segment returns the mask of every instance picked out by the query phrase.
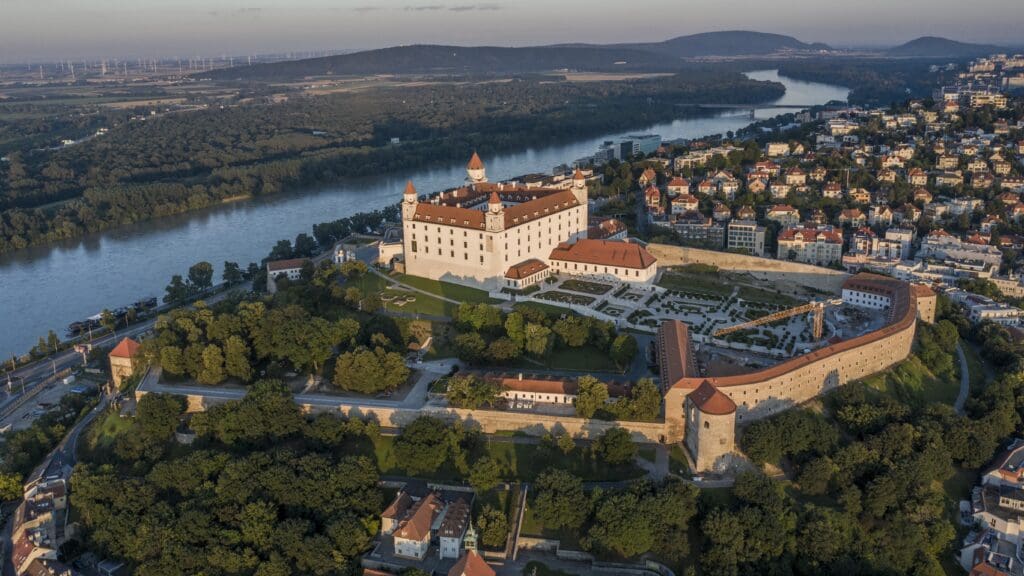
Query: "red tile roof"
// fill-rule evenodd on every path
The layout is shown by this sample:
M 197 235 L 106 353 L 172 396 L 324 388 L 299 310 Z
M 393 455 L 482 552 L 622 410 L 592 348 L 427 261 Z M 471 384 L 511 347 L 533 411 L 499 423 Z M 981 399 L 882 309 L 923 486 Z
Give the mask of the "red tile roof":
M 408 180 L 404 191 L 404 195 L 413 195 L 413 196 L 417 195 L 416 189 L 411 180 Z
M 547 264 L 537 259 L 530 259 L 510 267 L 504 276 L 509 279 L 523 279 L 549 268 Z
M 645 269 L 655 264 L 657 259 L 643 247 L 635 243 L 604 240 L 582 239 L 573 244 L 562 243 L 551 252 L 549 259 L 580 263 L 623 267 L 634 269 Z
M 484 165 L 478 154 L 474 151 L 472 156 L 470 160 L 467 165 L 467 169 L 472 170 L 477 170 L 484 169 Z
M 725 415 L 734 413 L 737 408 L 735 402 L 719 390 L 706 379 L 701 385 L 687 396 L 701 412 L 711 415 Z
M 470 550 L 465 553 L 451 569 L 448 573 L 448 576 L 495 576 L 495 572 L 479 555 L 476 551 Z
M 514 187 L 501 187 L 476 185 L 471 189 L 458 189 L 453 194 L 461 200 L 469 201 L 480 198 L 479 194 L 471 197 L 470 192 L 489 191 L 489 201 L 493 201 L 496 194 L 499 198 L 504 197 L 511 202 L 521 202 L 504 208 L 504 224 L 506 229 L 514 227 L 532 220 L 578 206 L 579 202 L 571 190 L 530 190 Z M 483 229 L 485 225 L 485 212 L 479 209 L 444 204 L 422 203 L 417 204 L 414 219 L 418 221 L 474 229 Z
M 109 353 L 109 356 L 123 358 L 133 358 L 137 353 L 141 345 L 135 340 L 126 337 L 122 339 L 120 343 Z
M 413 541 L 422 541 L 430 537 L 430 529 L 442 506 L 441 502 L 434 493 L 430 493 L 413 505 L 407 520 L 403 521 L 396 533 L 396 537 Z
M 292 269 L 301 268 L 308 260 L 304 258 L 298 258 L 296 259 L 288 259 L 268 262 L 268 272 L 274 272 Z

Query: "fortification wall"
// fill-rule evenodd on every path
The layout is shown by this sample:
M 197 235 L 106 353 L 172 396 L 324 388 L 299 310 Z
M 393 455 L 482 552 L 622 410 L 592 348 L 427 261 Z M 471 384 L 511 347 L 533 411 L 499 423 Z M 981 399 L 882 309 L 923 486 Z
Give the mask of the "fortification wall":
M 696 248 L 658 244 L 649 244 L 646 249 L 658 259 L 658 267 L 677 266 L 691 264 L 704 264 L 717 266 L 721 270 L 749 273 L 756 279 L 767 282 L 780 282 L 805 286 L 817 290 L 840 294 L 843 282 L 850 276 L 845 272 L 806 264 Z
M 912 306 L 898 322 L 874 333 L 860 337 L 854 345 L 829 347 L 758 372 L 737 376 L 709 379 L 716 387 L 731 398 L 737 405 L 736 419 L 739 424 L 770 416 L 807 401 L 837 387 L 882 371 L 904 360 L 910 354 L 916 329 L 916 308 Z M 668 390 L 665 397 L 666 430 L 678 430 L 677 424 L 685 421 L 685 397 L 702 383 L 705 378 L 686 378 Z

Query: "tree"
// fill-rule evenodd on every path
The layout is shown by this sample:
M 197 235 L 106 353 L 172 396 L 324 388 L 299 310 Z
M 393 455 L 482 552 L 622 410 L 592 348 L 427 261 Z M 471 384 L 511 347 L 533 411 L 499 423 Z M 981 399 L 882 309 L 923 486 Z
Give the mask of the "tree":
M 501 470 L 497 462 L 486 456 L 476 461 L 471 468 L 469 478 L 470 485 L 479 493 L 487 492 L 497 486 L 501 479 Z
M 609 397 L 607 385 L 593 377 L 589 376 L 583 376 L 578 379 L 578 389 L 576 403 L 576 415 L 583 418 L 593 418 L 598 411 L 604 408 L 605 404 Z
M 243 280 L 243 274 L 238 262 L 225 261 L 222 277 L 223 280 L 226 284 L 231 285 L 237 284 Z
M 0 472 L 0 501 L 7 502 L 20 499 L 23 495 L 23 486 L 20 474 L 5 472 Z
M 570 347 L 580 347 L 587 343 L 589 332 L 586 320 L 578 316 L 568 316 L 555 322 L 552 329 L 561 339 L 563 343 Z
M 600 455 L 605 462 L 613 466 L 618 466 L 626 464 L 630 462 L 636 457 L 637 449 L 631 438 L 630 433 L 623 428 L 616 427 L 608 430 L 600 436 L 595 444 L 595 452 Z
M 528 323 L 525 330 L 525 340 L 524 349 L 529 353 L 538 357 L 543 357 L 549 354 L 553 345 L 554 338 L 551 329 L 539 324 Z
M 507 541 L 509 529 L 507 517 L 504 512 L 488 504 L 484 504 L 477 521 L 481 542 L 485 547 L 493 549 L 503 549 Z
M 367 265 L 363 262 L 359 260 L 347 260 L 341 264 L 339 269 L 341 276 L 349 280 L 357 279 L 367 273 L 368 269 Z
M 100 321 L 101 325 L 106 329 L 116 336 L 117 317 L 108 309 L 102 309 Z
M 182 351 L 180 347 L 176 346 L 165 346 L 160 349 L 160 354 L 159 363 L 162 369 L 169 374 L 176 375 L 183 375 L 186 371 Z
M 500 395 L 500 388 L 491 380 L 479 377 L 473 374 L 458 374 L 450 378 L 447 393 L 447 398 L 449 405 L 459 408 L 470 409 L 477 409 L 484 406 L 492 406 Z
M 189 282 L 198 290 L 204 290 L 212 287 L 212 282 L 214 271 L 212 264 L 206 261 L 202 261 L 195 264 L 189 268 L 188 273 Z
M 661 415 L 662 395 L 656 384 L 649 378 L 642 378 L 631 388 L 630 398 L 622 399 L 615 403 L 616 409 L 620 403 L 624 408 L 617 413 L 619 417 L 631 420 L 648 422 L 656 420 Z
M 831 480 L 837 469 L 836 465 L 826 455 L 812 460 L 803 466 L 797 478 L 797 483 L 800 487 L 801 491 L 809 495 L 821 495 L 828 492 Z
M 169 284 L 166 288 L 166 294 L 162 300 L 166 303 L 173 303 L 185 300 L 189 294 L 188 286 L 185 284 L 181 275 L 173 275 Z
M 486 354 L 489 359 L 496 363 L 501 364 L 514 360 L 520 356 L 522 351 L 519 346 L 511 339 L 504 336 L 493 341 L 488 345 Z
M 556 445 L 564 455 L 568 455 L 575 449 L 576 445 L 572 436 L 567 433 L 562 433 L 557 435 L 556 440 Z
M 450 447 L 450 437 L 449 426 L 442 420 L 435 418 L 423 416 L 415 420 L 406 427 L 396 439 L 394 445 L 394 450 L 396 461 L 408 474 L 415 475 L 434 472 L 448 459 Z
M 469 332 L 457 335 L 454 341 L 456 352 L 459 358 L 470 363 L 476 363 L 484 359 L 487 343 L 479 333 L 475 332 Z
M 380 346 L 373 350 L 362 348 L 342 354 L 337 358 L 333 383 L 343 389 L 368 394 L 394 390 L 408 379 L 409 371 L 401 355 L 394 352 L 387 352 Z
M 202 384 L 213 385 L 218 384 L 225 379 L 224 358 L 221 348 L 215 344 L 208 344 L 202 352 L 202 367 L 197 377 L 197 381 Z
M 534 508 L 535 515 L 546 527 L 556 530 L 563 527 L 573 529 L 578 529 L 586 519 L 590 511 L 590 502 L 583 490 L 582 480 L 566 471 L 552 468 L 545 471 L 539 475 L 535 483 L 536 497 Z
M 638 350 L 638 346 L 635 338 L 630 334 L 623 333 L 618 335 L 613 341 L 610 350 L 610 355 L 612 359 L 620 369 L 629 366 L 632 362 Z
M 227 375 L 238 379 L 244 382 L 252 381 L 253 373 L 250 361 L 250 350 L 243 339 L 236 335 L 232 335 L 227 340 L 225 347 L 225 367 Z

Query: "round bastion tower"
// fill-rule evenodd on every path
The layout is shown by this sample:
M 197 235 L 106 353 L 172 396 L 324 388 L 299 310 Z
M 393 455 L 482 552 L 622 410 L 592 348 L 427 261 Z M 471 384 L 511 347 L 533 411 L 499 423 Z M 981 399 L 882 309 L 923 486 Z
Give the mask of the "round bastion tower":
M 737 406 L 728 396 L 719 390 L 706 379 L 697 389 L 687 395 L 685 400 L 686 424 L 686 445 L 694 462 L 696 472 L 723 471 L 729 464 L 729 455 L 735 450 L 735 420 Z
M 487 182 L 485 167 L 478 154 L 474 151 L 473 155 L 467 165 L 467 184 L 477 184 Z

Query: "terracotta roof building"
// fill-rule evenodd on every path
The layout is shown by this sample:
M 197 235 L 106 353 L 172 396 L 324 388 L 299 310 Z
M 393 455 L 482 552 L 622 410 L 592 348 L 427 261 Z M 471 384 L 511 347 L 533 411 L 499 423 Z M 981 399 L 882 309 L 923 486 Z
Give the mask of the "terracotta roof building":
M 475 154 L 467 166 L 467 182 L 464 186 L 443 192 L 421 201 L 412 185 L 407 183 L 401 207 L 403 223 L 403 257 L 407 274 L 493 290 L 507 286 L 507 274 L 511 268 L 534 259 L 546 262 L 551 250 L 564 242 L 573 242 L 586 236 L 588 224 L 586 179 L 573 177 L 570 188 L 533 187 L 516 183 L 488 183 L 482 161 Z
M 452 568 L 448 571 L 448 576 L 495 576 L 495 572 L 474 549 L 466 552 Z
M 115 388 L 119 388 L 124 380 L 132 376 L 139 366 L 139 362 L 138 358 L 141 346 L 137 341 L 126 337 L 121 340 L 108 355 L 108 359 L 110 367 L 113 384 Z
M 649 283 L 655 278 L 657 259 L 642 246 L 629 242 L 583 239 L 573 244 L 563 243 L 552 250 L 548 258 L 556 272 L 639 283 Z

